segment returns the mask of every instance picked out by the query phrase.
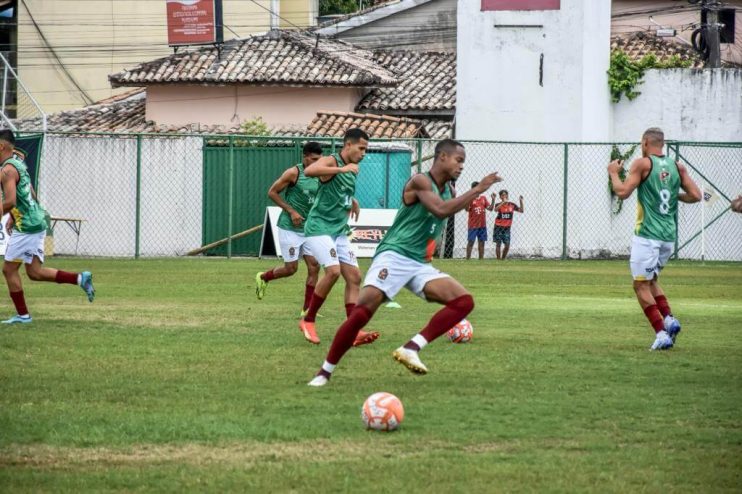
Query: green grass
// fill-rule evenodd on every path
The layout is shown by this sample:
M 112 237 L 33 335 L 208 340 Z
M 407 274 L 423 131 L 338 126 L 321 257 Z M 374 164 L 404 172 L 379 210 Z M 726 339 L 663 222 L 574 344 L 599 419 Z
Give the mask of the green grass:
M 50 259 L 49 265 L 70 270 L 93 268 L 99 298 L 91 306 L 78 288 L 25 281 L 27 299 L 35 321 L 30 326 L 0 328 L 0 492 L 86 491 L 335 492 L 739 492 L 742 487 L 742 270 L 741 264 L 671 262 L 662 281 L 671 304 L 684 329 L 674 350 L 649 353 L 653 335 L 634 298 L 627 262 L 441 261 L 436 266 L 457 277 L 475 295 L 474 343 L 459 346 L 438 339 L 421 354 L 431 373 L 417 377 L 393 361 L 391 352 L 423 326 L 435 309 L 406 292 L 397 298 L 402 310 L 382 309 L 369 326 L 383 334 L 376 344 L 352 350 L 340 364 L 330 385 L 320 390 L 305 386 L 322 361 L 342 317 L 341 284 L 329 299 L 318 322 L 321 346 L 308 345 L 299 334 L 296 317 L 303 295 L 303 270 L 293 279 L 271 282 L 264 301 L 256 302 L 251 284 L 255 272 L 274 265 L 270 261 L 195 259 L 133 261 Z M 375 391 L 390 391 L 402 399 L 407 414 L 399 432 L 383 434 L 363 430 L 359 406 Z M 8 299 L 3 314 L 13 313 Z

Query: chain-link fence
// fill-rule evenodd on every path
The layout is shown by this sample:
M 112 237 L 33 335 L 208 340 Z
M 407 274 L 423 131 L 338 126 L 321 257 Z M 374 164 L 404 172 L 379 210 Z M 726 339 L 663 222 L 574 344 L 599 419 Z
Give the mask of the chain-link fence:
M 281 172 L 301 160 L 301 147 L 309 138 L 183 135 L 71 135 L 47 133 L 39 179 L 40 200 L 56 221 L 53 234 L 56 254 L 90 256 L 178 256 L 263 223 L 268 188 Z M 456 184 L 459 192 L 468 190 L 470 183 L 495 170 L 506 179 L 490 191 L 509 190 L 510 201 L 524 200 L 524 214 L 516 213 L 511 230 L 510 256 L 585 259 L 627 256 L 636 216 L 636 193 L 621 204 L 609 192 L 606 165 L 617 150 L 628 158 L 627 164 L 641 152 L 634 144 L 592 144 L 465 142 L 467 157 L 464 172 Z M 667 151 L 685 164 L 698 184 L 703 186 L 709 200 L 702 204 L 679 206 L 677 255 L 682 258 L 716 260 L 742 260 L 742 216 L 729 211 L 729 202 L 742 192 L 742 143 L 722 144 L 672 142 Z M 426 171 L 432 166 L 435 141 L 423 140 L 375 141 L 362 165 L 357 194 L 363 208 L 396 208 L 406 179 L 417 170 Z M 464 210 L 453 218 L 441 243 L 440 256 L 460 258 L 465 256 L 467 241 L 467 214 Z M 261 237 L 259 232 L 205 251 L 213 255 L 257 255 Z M 496 212 L 486 212 L 488 238 L 485 247 L 485 257 L 495 257 L 492 233 Z M 329 152 L 342 146 L 339 139 L 317 138 Z

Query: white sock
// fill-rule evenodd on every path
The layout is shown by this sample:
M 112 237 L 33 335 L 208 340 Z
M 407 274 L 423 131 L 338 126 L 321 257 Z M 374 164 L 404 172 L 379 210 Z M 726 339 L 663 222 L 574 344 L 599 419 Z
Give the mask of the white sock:
M 420 350 L 422 350 L 428 343 L 428 341 L 419 333 L 418 333 L 410 340 L 419 346 Z
M 336 366 L 336 364 L 332 364 L 327 361 L 324 361 L 323 365 L 322 363 L 322 369 L 327 372 L 331 374 L 334 370 Z
M 78 286 L 81 286 L 82 277 L 81 274 L 78 274 L 77 277 L 77 282 Z

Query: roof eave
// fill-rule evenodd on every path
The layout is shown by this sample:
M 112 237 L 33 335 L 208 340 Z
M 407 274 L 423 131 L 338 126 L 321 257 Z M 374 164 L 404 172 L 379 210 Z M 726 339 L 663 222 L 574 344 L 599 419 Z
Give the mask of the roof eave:
M 323 28 L 320 28 L 313 32 L 327 36 L 333 36 L 341 33 L 367 24 L 427 3 L 433 0 L 403 0 L 399 3 L 386 6 L 373 10 L 365 14 L 358 15 Z
M 283 83 L 279 81 L 273 82 L 255 82 L 233 81 L 221 81 L 217 82 L 207 81 L 159 81 L 155 82 L 141 81 L 118 81 L 110 80 L 112 88 L 127 87 L 173 86 L 181 85 L 194 86 L 211 86 L 216 87 L 235 86 L 274 87 L 294 87 L 317 88 L 325 88 L 329 87 L 338 88 L 355 88 L 360 89 L 393 88 L 399 84 L 399 81 L 391 82 L 381 82 L 372 84 L 312 83 L 305 83 L 289 82 Z

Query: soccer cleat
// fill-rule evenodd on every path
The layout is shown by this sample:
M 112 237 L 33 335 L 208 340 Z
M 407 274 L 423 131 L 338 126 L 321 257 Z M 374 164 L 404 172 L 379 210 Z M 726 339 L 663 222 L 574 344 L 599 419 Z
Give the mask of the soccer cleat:
M 372 343 L 378 338 L 380 334 L 374 331 L 370 332 L 366 332 L 361 330 L 357 335 L 353 344 L 354 347 Z
M 19 324 L 17 323 L 24 324 L 31 323 L 32 319 L 30 315 L 23 316 L 17 315 L 16 315 L 8 319 L 1 322 L 4 324 Z
M 321 387 L 325 385 L 329 382 L 329 379 L 323 375 L 316 375 L 308 384 L 308 386 L 317 387 Z
M 672 340 L 674 344 L 677 337 L 681 330 L 681 325 L 678 320 L 671 315 L 669 315 L 664 318 L 664 324 L 665 330 Z
M 426 374 L 428 371 L 427 367 L 420 361 L 418 352 L 402 347 L 400 347 L 393 352 L 394 359 L 407 367 L 411 372 L 419 374 Z
M 673 347 L 673 342 L 670 336 L 666 331 L 662 330 L 656 334 L 656 338 L 654 342 L 650 348 L 650 351 L 659 350 L 664 350 L 669 349 Z
M 304 318 L 308 312 L 308 309 L 305 309 L 301 310 L 299 318 Z M 320 313 L 318 312 L 316 315 L 317 318 L 323 318 L 324 316 Z
M 256 281 L 256 295 L 258 300 L 262 300 L 264 296 L 268 283 L 262 279 L 263 272 L 258 272 L 255 279 Z
M 302 318 L 299 322 L 299 329 L 303 334 L 306 340 L 314 344 L 319 344 L 320 340 L 317 335 L 315 329 L 315 323 L 306 321 Z
M 95 296 L 95 291 L 92 280 L 92 273 L 88 271 L 83 271 L 80 275 L 80 286 L 86 294 L 89 302 L 93 303 Z

